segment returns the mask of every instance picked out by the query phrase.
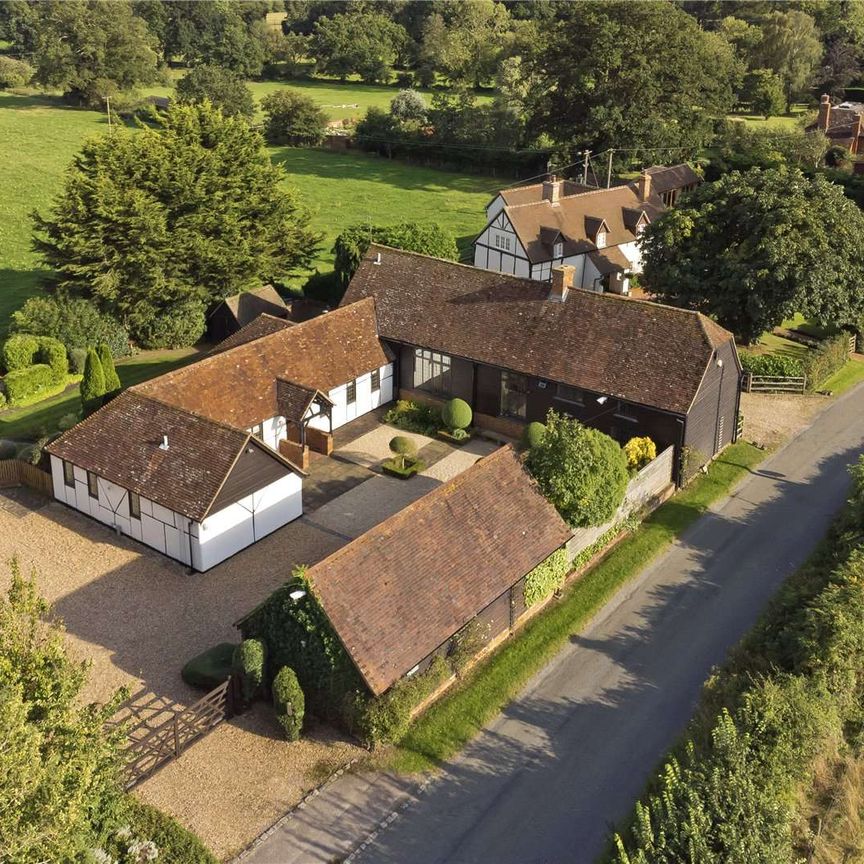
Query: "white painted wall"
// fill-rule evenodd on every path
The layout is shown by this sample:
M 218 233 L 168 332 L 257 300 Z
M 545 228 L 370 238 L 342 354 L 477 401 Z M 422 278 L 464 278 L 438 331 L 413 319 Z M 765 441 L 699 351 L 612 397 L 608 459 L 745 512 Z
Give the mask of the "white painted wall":
M 278 442 L 286 438 L 287 421 L 281 416 L 275 416 L 268 419 L 263 422 L 263 432 L 260 439 L 271 448 L 278 451 Z M 253 434 L 257 434 L 253 428 L 246 430 Z
M 474 242 L 474 267 L 529 278 L 531 269 L 525 250 L 514 230 L 506 214 L 499 211 Z M 508 238 L 510 245 L 509 249 L 496 246 L 496 238 Z
M 222 510 L 210 515 L 201 524 L 140 496 L 140 519 L 131 517 L 128 491 L 101 477 L 97 478 L 98 498 L 92 498 L 88 492 L 86 471 L 76 466 L 74 470 L 75 488 L 65 485 L 62 460 L 51 455 L 51 472 L 55 497 L 68 505 L 185 564 L 190 564 L 190 546 L 193 566 L 198 570 L 207 570 L 254 542 L 302 515 L 302 478 L 293 472 Z
M 347 384 L 336 387 L 327 394 L 334 404 L 332 410 L 332 426 L 334 430 L 380 406 L 389 402 L 394 398 L 394 385 L 393 381 L 394 369 L 392 363 L 379 368 L 380 380 L 380 389 L 374 393 L 371 388 L 371 372 L 361 376 L 355 380 L 356 388 L 356 401 L 350 406 L 347 402 Z M 331 428 L 326 416 L 312 417 L 307 426 L 326 432 Z M 315 412 L 310 410 L 308 417 Z
M 488 206 L 486 210 L 487 222 L 491 222 L 503 209 L 505 205 L 503 198 L 499 193 Z

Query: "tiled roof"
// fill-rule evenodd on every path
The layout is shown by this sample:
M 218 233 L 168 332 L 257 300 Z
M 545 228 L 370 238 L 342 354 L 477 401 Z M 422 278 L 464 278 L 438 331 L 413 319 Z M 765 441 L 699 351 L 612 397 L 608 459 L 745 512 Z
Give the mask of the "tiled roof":
M 701 182 L 701 178 L 690 165 L 684 163 L 672 166 L 653 166 L 645 170 L 651 177 L 652 187 L 656 193 L 661 195 L 668 191 L 683 189 Z
M 277 414 L 276 379 L 283 378 L 305 387 L 328 393 L 331 389 L 387 364 L 391 360 L 378 338 L 374 303 L 370 300 L 349 308 L 342 308 L 302 323 L 288 326 L 235 347 L 212 354 L 195 363 L 136 386 L 135 390 L 218 421 L 240 428 L 249 428 Z
M 307 574 L 332 625 L 373 694 L 381 694 L 569 539 L 571 532 L 536 487 L 511 449 L 506 447 L 485 458 L 448 483 L 444 484 L 311 568 Z
M 316 396 L 333 405 L 328 396 L 313 388 L 305 387 L 294 382 L 281 378 L 276 381 L 277 395 L 277 407 L 280 415 L 291 421 L 298 422 L 302 420 Z
M 585 253 L 596 249 L 594 238 L 597 228 L 604 222 L 607 228 L 606 246 L 612 246 L 635 241 L 637 234 L 632 211 L 644 212 L 648 221 L 653 221 L 665 208 L 659 196 L 653 191 L 645 201 L 640 198 L 637 183 L 591 191 L 562 198 L 555 205 L 547 200 L 526 204 L 505 207 L 504 211 L 524 248 L 530 261 L 535 262 L 551 260 L 554 251 L 545 238 L 560 232 L 564 240 L 563 253 L 564 257 Z
M 209 354 L 216 354 L 273 333 L 286 329 L 294 324 L 290 321 L 267 314 L 262 313 L 252 321 L 217 344 Z
M 127 390 L 49 445 L 48 452 L 196 521 L 204 518 L 238 457 L 249 441 L 286 466 L 286 470 L 298 470 L 279 455 L 260 445 L 246 433 L 145 396 L 133 390 Z M 163 435 L 168 437 L 168 449 L 161 449 Z
M 241 327 L 250 323 L 259 315 L 265 313 L 284 318 L 288 313 L 288 309 L 284 301 L 272 285 L 266 285 L 257 289 L 240 293 L 227 298 L 223 302 Z
M 524 185 L 503 189 L 499 193 L 507 206 L 532 203 L 542 200 L 543 196 L 543 183 Z M 562 181 L 561 196 L 567 196 L 579 194 L 586 191 L 590 191 L 594 188 L 568 179 Z
M 373 244 L 367 252 L 345 295 L 344 304 L 375 297 L 379 332 L 385 338 L 681 414 L 687 414 L 715 348 L 732 341 L 732 335 L 697 312 L 573 288 L 563 304 L 548 301 L 549 285 Z M 380 252 L 380 264 L 371 263 Z

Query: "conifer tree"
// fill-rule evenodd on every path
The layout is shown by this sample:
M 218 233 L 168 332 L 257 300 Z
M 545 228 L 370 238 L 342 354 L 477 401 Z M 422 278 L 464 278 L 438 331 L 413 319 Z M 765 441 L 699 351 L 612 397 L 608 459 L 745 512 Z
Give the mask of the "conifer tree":
M 118 375 L 116 371 L 110 348 L 107 344 L 102 343 L 97 346 L 97 353 L 103 372 L 106 395 L 112 396 L 117 394 L 121 388 L 121 383 Z
M 85 415 L 89 414 L 98 409 L 102 404 L 106 391 L 105 375 L 97 351 L 91 348 L 87 352 L 84 368 L 83 378 L 80 387 L 80 396 Z

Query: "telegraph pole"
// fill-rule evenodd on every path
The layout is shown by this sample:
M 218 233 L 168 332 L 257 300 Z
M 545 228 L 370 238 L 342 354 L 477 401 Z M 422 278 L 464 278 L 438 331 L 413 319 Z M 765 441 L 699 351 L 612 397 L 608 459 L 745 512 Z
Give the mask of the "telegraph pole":
M 583 153 L 583 177 L 582 181 L 583 185 L 587 185 L 587 181 L 589 162 L 590 150 L 584 150 Z
M 608 158 L 607 175 L 607 179 L 606 188 L 610 188 L 611 184 L 612 164 L 614 148 L 610 148 Z

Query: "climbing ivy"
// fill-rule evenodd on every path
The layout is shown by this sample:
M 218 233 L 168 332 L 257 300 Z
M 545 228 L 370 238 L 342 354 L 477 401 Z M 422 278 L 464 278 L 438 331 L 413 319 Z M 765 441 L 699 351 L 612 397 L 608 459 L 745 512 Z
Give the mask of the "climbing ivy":
M 524 593 L 525 604 L 529 607 L 544 599 L 562 585 L 568 569 L 567 553 L 566 549 L 562 548 L 555 552 L 533 569 L 525 578 Z

